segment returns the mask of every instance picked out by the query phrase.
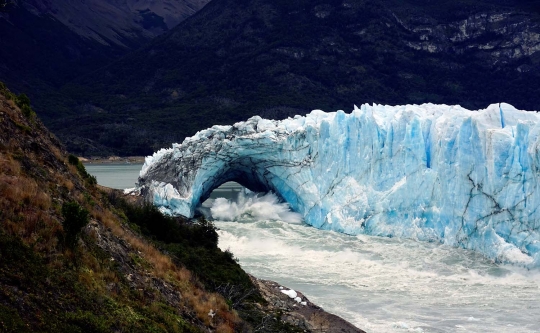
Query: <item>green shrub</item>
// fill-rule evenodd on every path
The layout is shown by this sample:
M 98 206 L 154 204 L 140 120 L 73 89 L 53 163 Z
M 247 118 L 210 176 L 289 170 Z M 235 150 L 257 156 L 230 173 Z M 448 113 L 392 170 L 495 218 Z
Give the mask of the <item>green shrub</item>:
M 96 184 L 97 184 L 97 180 L 95 176 L 90 175 L 86 170 L 84 166 L 80 161 L 76 155 L 70 154 L 68 157 L 68 162 L 72 165 L 76 166 L 77 170 L 84 180 L 86 180 L 88 184 L 92 186 Z
M 78 166 L 79 162 L 80 164 L 79 158 L 72 154 L 71 153 L 68 157 L 68 162 L 72 165 Z
M 250 279 L 240 266 L 230 251 L 221 251 L 218 247 L 218 237 L 217 230 L 213 223 L 203 218 L 193 222 L 180 218 L 176 218 L 164 215 L 154 206 L 148 203 L 142 206 L 136 206 L 129 203 L 115 195 L 110 195 L 109 200 L 116 208 L 124 212 L 130 224 L 138 226 L 143 235 L 151 238 L 164 250 L 187 268 L 196 274 L 209 290 L 220 292 L 218 286 L 229 285 L 234 285 L 236 289 L 241 292 L 251 290 L 253 286 Z
M 0 82 L 0 94 L 4 95 L 8 100 L 14 100 L 16 99 L 16 95 L 11 92 L 3 82 Z
M 31 103 L 29 98 L 26 94 L 22 93 L 18 95 L 16 101 L 17 107 L 18 105 L 21 109 L 24 105 L 25 106 L 31 107 L 30 106 Z
M 31 107 L 31 103 L 29 97 L 25 94 L 21 94 L 17 96 L 16 96 L 15 100 L 16 104 L 21 110 L 24 116 L 28 118 L 32 118 L 36 115 L 32 108 Z
M 32 332 L 26 326 L 24 321 L 20 317 L 16 310 L 13 309 L 0 304 L 0 332 Z
M 62 206 L 62 214 L 64 218 L 64 221 L 63 225 L 65 234 L 65 245 L 74 248 L 75 246 L 81 231 L 89 222 L 89 212 L 78 204 L 77 202 L 65 202 Z
M 27 105 L 23 105 L 21 108 L 21 110 L 24 116 L 28 118 L 31 118 L 35 116 L 35 113 L 30 106 Z

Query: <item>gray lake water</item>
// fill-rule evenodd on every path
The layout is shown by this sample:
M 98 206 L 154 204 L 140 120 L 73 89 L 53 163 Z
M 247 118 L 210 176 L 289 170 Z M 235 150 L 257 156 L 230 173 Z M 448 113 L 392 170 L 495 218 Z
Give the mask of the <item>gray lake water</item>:
M 229 248 L 246 271 L 260 278 L 269 279 L 301 291 L 312 301 L 325 309 L 346 319 L 369 333 L 406 332 L 510 332 L 527 333 L 540 332 L 540 270 L 529 271 L 515 266 L 496 264 L 476 253 L 435 243 L 428 243 L 405 239 L 377 237 L 363 235 L 353 236 L 315 229 L 304 224 L 257 218 L 261 210 L 271 215 L 273 207 L 252 198 L 238 202 L 233 201 L 242 187 L 235 183 L 228 183 L 213 192 L 212 198 L 225 197 L 232 201 L 216 200 L 217 210 L 233 206 L 240 214 L 231 221 L 214 221 L 219 230 L 219 246 L 224 250 Z M 141 165 L 86 165 L 88 172 L 95 175 L 101 185 L 118 188 L 134 187 Z
M 143 164 L 115 163 L 108 163 L 106 164 L 84 164 L 87 172 L 96 177 L 98 184 L 108 187 L 118 189 L 134 188 L 142 168 Z M 228 199 L 235 197 L 242 187 L 236 183 L 232 182 L 228 182 L 213 191 L 211 198 L 223 197 Z
M 106 164 L 86 164 L 84 165 L 88 173 L 96 177 L 98 184 L 117 189 L 134 188 L 143 164 L 132 164 L 126 163 L 110 164 Z

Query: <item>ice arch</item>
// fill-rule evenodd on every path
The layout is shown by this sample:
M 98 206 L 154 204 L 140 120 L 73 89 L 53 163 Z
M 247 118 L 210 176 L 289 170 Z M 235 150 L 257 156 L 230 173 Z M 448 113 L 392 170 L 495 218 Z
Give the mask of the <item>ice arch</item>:
M 530 266 L 540 266 L 540 250 L 540 118 L 539 113 L 520 111 L 507 104 L 496 104 L 479 111 L 470 111 L 457 106 L 427 104 L 400 106 L 364 105 L 351 113 L 314 111 L 309 115 L 281 121 L 273 121 L 255 117 L 232 126 L 218 126 L 202 131 L 169 149 L 164 149 L 147 158 L 139 177 L 139 189 L 166 213 L 192 216 L 198 203 L 205 199 L 214 188 L 227 181 L 233 180 L 255 191 L 274 191 L 302 215 L 307 223 L 316 227 L 352 234 L 364 233 L 376 235 L 408 237 L 440 242 L 477 250 L 496 260 L 517 262 Z

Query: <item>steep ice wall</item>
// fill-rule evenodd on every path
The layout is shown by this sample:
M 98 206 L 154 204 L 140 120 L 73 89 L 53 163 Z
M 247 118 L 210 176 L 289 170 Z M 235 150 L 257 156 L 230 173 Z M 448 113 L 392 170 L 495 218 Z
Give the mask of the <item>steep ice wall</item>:
M 516 262 L 528 266 L 540 266 L 540 152 L 540 113 L 517 110 L 509 104 L 491 105 L 485 110 L 471 111 L 455 106 L 425 104 L 400 106 L 363 105 L 350 113 L 314 111 L 305 117 L 276 121 L 255 117 L 232 126 L 215 126 L 147 158 L 140 175 L 139 186 L 162 210 L 172 214 L 192 216 L 197 205 L 205 199 L 214 188 L 227 181 L 233 180 L 255 191 L 273 191 L 281 197 L 312 226 L 352 234 L 364 233 L 373 235 L 406 237 L 435 241 L 477 250 L 496 260 Z

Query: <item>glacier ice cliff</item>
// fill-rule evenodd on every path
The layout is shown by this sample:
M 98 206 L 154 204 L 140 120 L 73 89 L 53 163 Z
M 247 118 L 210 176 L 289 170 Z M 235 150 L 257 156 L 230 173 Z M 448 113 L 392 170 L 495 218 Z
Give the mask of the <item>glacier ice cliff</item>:
M 350 234 L 366 234 L 434 241 L 479 251 L 496 261 L 517 263 L 529 267 L 540 266 L 540 113 L 517 110 L 509 104 L 494 104 L 484 110 L 470 111 L 458 106 L 426 104 L 422 105 L 388 106 L 365 104 L 348 114 L 342 111 L 328 113 L 316 110 L 304 117 L 275 121 L 255 117 L 231 126 L 218 126 L 202 131 L 169 149 L 163 149 L 148 157 L 140 174 L 138 186 L 161 210 L 170 214 L 193 216 L 196 207 L 207 198 L 213 189 L 227 181 L 235 181 L 253 191 L 262 192 L 272 191 L 281 197 L 312 226 Z

